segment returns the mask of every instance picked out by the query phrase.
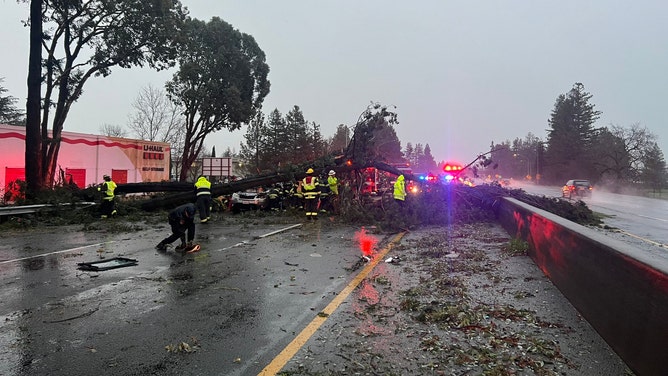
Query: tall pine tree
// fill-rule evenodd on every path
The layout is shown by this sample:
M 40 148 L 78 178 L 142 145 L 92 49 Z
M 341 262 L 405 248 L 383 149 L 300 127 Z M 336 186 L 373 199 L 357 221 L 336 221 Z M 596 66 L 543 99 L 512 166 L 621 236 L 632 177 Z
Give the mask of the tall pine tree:
M 590 101 L 592 97 L 591 93 L 586 92 L 583 84 L 577 82 L 568 93 L 560 95 L 557 99 L 549 120 L 548 139 L 548 146 L 545 157 L 546 161 L 545 172 L 546 177 L 553 183 L 564 182 L 568 179 L 577 178 L 596 180 L 592 144 L 596 131 L 594 124 L 601 114 Z

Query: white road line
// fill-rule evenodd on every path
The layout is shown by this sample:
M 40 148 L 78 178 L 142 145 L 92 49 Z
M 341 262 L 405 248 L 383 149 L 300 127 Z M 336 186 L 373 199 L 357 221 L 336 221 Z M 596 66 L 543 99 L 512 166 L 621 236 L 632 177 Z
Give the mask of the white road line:
M 636 214 L 636 216 L 643 218 L 645 218 L 660 221 L 664 222 L 668 222 L 668 219 L 657 218 L 640 214 Z
M 73 248 L 64 250 L 41 254 L 20 258 L 8 260 L 0 261 L 0 265 L 15 262 L 52 255 L 76 251 L 87 248 L 99 246 L 115 242 L 116 241 L 109 241 L 107 242 L 99 243 Z M 290 226 L 255 237 L 255 239 L 260 239 L 290 230 L 294 228 L 301 227 L 303 224 L 296 224 Z M 244 245 L 249 243 L 251 241 L 243 241 L 231 246 L 216 250 L 214 251 L 223 251 L 240 246 Z
M 99 243 L 78 247 L 73 248 L 64 250 L 41 254 L 15 259 L 0 261 L 0 264 L 4 264 L 8 263 L 21 261 L 35 258 L 44 257 L 51 255 L 70 252 L 76 251 L 87 248 L 99 246 L 115 242 L 116 241 L 109 241 L 107 242 Z
M 301 225 L 303 224 L 296 224 L 285 228 L 274 231 L 263 235 L 258 236 L 257 238 L 262 238 L 274 235 L 281 232 L 287 231 L 294 228 L 303 226 Z
M 288 227 L 273 231 L 269 233 L 257 236 L 253 239 L 261 239 L 270 236 L 296 228 L 302 226 L 302 224 L 296 224 Z M 250 243 L 250 241 L 243 241 L 230 246 L 223 248 L 214 250 L 215 252 L 219 252 L 227 250 L 244 245 Z

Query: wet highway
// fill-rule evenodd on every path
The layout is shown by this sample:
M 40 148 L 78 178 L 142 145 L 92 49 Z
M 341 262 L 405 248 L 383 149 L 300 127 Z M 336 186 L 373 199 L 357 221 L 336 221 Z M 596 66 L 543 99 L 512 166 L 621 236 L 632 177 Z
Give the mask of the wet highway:
M 595 212 L 600 213 L 604 216 L 603 220 L 604 224 L 614 229 L 617 237 L 639 246 L 653 253 L 668 258 L 668 200 L 613 193 L 595 188 L 591 196 L 582 198 L 589 208 Z M 561 197 L 560 187 L 544 186 L 538 186 L 531 184 L 516 184 L 511 188 L 520 188 L 531 194 L 544 195 L 548 197 Z
M 327 306 L 356 273 L 351 267 L 359 261 L 361 253 L 352 238 L 357 228 L 330 228 L 325 220 L 315 223 L 268 223 L 262 220 L 238 223 L 228 220 L 197 226 L 197 239 L 202 245 L 202 252 L 182 256 L 171 249 L 164 255 L 153 248 L 169 231 L 164 224 L 134 226 L 133 230 L 108 233 L 97 231 L 87 233 L 74 226 L 65 231 L 60 228 L 5 234 L 0 245 L 0 319 L 0 375 L 131 375 L 158 374 L 165 375 L 208 374 L 257 375 L 317 313 Z M 78 263 L 112 259 L 122 257 L 137 260 L 137 265 L 102 271 L 83 271 L 78 269 Z M 115 226 L 128 226 L 119 221 Z

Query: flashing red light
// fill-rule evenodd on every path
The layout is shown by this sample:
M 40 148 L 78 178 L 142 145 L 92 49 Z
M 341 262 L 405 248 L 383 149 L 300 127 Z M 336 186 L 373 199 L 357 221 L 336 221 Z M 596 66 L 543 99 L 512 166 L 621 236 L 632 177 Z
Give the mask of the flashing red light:
M 372 255 L 378 241 L 375 237 L 367 234 L 365 229 L 363 227 L 361 230 L 356 232 L 354 238 L 358 243 L 360 249 L 364 256 L 370 257 Z
M 352 160 L 347 160 L 346 163 L 347 166 L 351 166 L 352 164 Z

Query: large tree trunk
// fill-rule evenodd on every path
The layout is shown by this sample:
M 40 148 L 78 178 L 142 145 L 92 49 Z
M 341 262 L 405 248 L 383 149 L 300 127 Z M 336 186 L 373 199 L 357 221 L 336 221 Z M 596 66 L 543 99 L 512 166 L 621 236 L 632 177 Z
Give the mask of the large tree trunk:
M 40 132 L 41 97 L 42 21 L 42 0 L 31 0 L 30 9 L 30 40 L 28 73 L 27 84 L 26 123 L 25 158 L 25 172 L 27 187 L 27 198 L 32 198 L 43 188 L 44 182 L 42 172 L 41 135 Z

